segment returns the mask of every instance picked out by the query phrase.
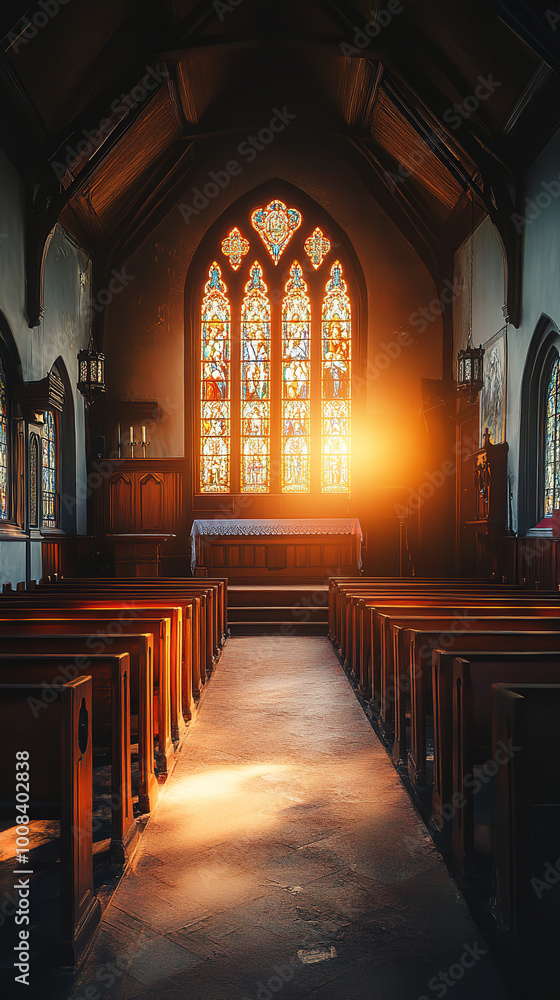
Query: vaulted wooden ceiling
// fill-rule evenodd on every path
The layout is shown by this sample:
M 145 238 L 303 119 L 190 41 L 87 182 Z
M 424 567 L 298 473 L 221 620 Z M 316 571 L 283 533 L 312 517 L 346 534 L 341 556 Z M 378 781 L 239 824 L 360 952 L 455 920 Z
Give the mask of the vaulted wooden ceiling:
M 4 0 L 0 11 L 2 104 L 1 142 L 27 182 L 28 210 L 27 239 L 28 315 L 30 326 L 38 323 L 41 306 L 41 266 L 48 235 L 58 219 L 104 268 L 122 264 L 155 227 L 184 190 L 206 140 L 259 130 L 274 108 L 286 106 L 298 115 L 290 130 L 331 136 L 338 156 L 347 158 L 348 169 L 359 171 L 384 208 L 425 261 L 439 285 L 451 272 L 453 252 L 472 226 L 472 211 L 490 214 L 502 242 L 508 274 L 508 308 L 514 324 L 519 315 L 520 244 L 511 217 L 523 194 L 518 181 L 560 121 L 560 63 L 546 19 L 547 0 L 390 0 L 283 0 L 282 4 L 260 0 L 82 0 Z

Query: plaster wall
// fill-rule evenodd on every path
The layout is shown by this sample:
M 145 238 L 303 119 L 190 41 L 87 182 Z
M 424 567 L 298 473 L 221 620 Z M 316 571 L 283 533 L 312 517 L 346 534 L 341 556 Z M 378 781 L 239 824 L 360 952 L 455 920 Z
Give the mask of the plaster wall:
M 508 326 L 507 345 L 507 378 L 506 439 L 509 445 L 508 466 L 514 496 L 513 509 L 513 529 L 525 531 L 530 525 L 523 524 L 523 514 L 517 510 L 518 487 L 526 471 L 521 466 L 520 438 L 522 398 L 521 388 L 529 348 L 540 319 L 543 315 L 560 327 L 560 131 L 558 131 L 535 161 L 525 178 L 523 204 L 523 211 L 513 218 L 522 233 L 523 251 L 521 325 L 518 329 Z M 474 241 L 473 340 L 475 345 L 484 343 L 504 326 L 502 307 L 504 301 L 504 263 L 498 238 L 490 220 L 486 219 L 476 231 Z M 466 343 L 469 313 L 470 239 L 457 252 L 455 266 L 455 279 L 459 282 L 462 274 L 465 278 L 464 291 L 455 302 L 455 336 L 454 355 Z M 535 450 L 541 444 L 535 441 Z
M 69 390 L 72 395 L 72 407 L 67 407 L 66 414 L 74 413 L 75 467 L 80 499 L 65 508 L 64 526 L 67 531 L 85 533 L 87 529 L 85 500 L 87 473 L 86 468 L 84 403 L 76 388 L 76 353 L 88 344 L 89 334 L 90 280 L 88 257 L 59 226 L 54 229 L 46 256 L 44 270 L 44 314 L 40 325 L 32 330 L 28 327 L 25 309 L 25 203 L 23 182 L 4 154 L 0 150 L 0 308 L 17 350 L 21 377 L 25 382 L 43 379 L 57 360 L 62 362 L 68 376 Z M 25 578 L 25 548 L 27 543 L 23 540 L 0 543 L 0 583 L 17 581 Z

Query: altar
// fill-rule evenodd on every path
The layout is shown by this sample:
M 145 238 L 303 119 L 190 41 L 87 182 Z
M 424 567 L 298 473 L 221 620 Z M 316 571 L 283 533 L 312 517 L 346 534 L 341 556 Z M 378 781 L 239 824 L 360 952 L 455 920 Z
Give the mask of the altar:
M 361 550 L 362 532 L 358 518 L 249 519 L 219 518 L 194 520 L 191 533 L 191 566 L 193 574 L 213 576 L 227 576 L 231 579 L 322 579 L 332 575 L 358 576 L 362 566 Z

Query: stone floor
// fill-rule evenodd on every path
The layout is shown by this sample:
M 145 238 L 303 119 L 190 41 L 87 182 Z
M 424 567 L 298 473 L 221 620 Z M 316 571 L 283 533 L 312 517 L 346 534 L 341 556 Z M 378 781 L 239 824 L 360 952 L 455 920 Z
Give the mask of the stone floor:
M 506 1000 L 509 996 L 490 953 L 356 699 L 326 639 L 263 637 L 230 640 L 132 865 L 107 908 L 95 945 L 72 989 L 72 998 L 160 1000 L 188 997 L 194 1000 L 313 1000 L 424 1000 L 449 994 L 455 1000 Z

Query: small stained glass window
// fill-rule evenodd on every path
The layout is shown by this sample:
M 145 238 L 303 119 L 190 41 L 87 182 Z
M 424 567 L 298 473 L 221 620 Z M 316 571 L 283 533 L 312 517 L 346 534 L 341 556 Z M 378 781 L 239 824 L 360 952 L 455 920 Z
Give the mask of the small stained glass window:
M 57 496 L 58 492 L 57 471 L 57 449 L 55 417 L 51 411 L 44 411 L 44 428 L 42 440 L 42 521 L 43 527 L 52 528 L 57 527 Z
M 553 510 L 560 506 L 560 435 L 559 431 L 560 413 L 560 357 L 557 357 L 553 367 L 547 391 L 545 421 L 545 452 L 544 475 L 544 516 L 552 516 Z
M 0 519 L 7 519 L 9 515 L 9 445 L 8 438 L 9 434 L 7 388 L 4 368 L 0 358 Z
M 243 262 L 243 257 L 249 252 L 249 242 L 245 238 L 237 227 L 234 227 L 222 242 L 221 247 L 223 254 L 228 257 L 231 266 L 233 270 L 238 270 Z
M 309 238 L 305 241 L 304 248 L 311 262 L 314 269 L 318 269 L 331 248 L 330 242 L 318 226 L 313 232 Z
M 301 224 L 302 218 L 301 213 L 293 208 L 288 209 L 282 201 L 273 201 L 265 208 L 256 209 L 251 216 L 252 225 L 261 238 L 274 263 L 277 264 L 295 232 Z

